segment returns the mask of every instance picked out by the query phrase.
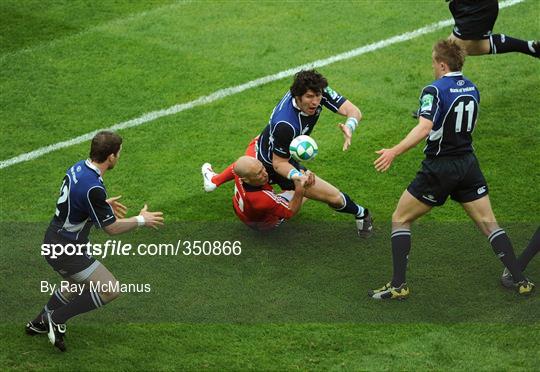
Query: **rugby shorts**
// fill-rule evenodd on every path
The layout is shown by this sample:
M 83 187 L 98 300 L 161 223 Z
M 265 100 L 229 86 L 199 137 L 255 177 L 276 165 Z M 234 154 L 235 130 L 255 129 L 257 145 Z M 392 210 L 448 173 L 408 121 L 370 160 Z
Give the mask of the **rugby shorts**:
M 60 274 L 63 278 L 77 282 L 81 282 L 87 279 L 101 263 L 87 252 L 83 252 L 83 254 L 66 254 L 66 253 L 59 255 L 55 258 L 49 256 L 45 256 L 46 260 L 51 267 Z M 53 228 L 49 227 L 46 232 L 43 243 L 46 244 L 59 244 L 65 246 L 68 244 L 76 245 L 78 243 L 67 239 L 58 234 Z
M 481 198 L 488 195 L 488 186 L 479 165 L 476 157 L 472 152 L 464 155 L 451 157 L 440 157 L 426 158 L 422 163 L 421 169 L 417 173 L 416 177 L 410 184 L 407 189 L 416 199 L 430 206 L 439 206 L 444 204 L 449 195 L 451 199 L 461 203 L 470 202 Z
M 455 24 L 453 30 L 453 35 L 458 38 L 464 40 L 480 40 L 489 38 L 492 33 L 493 28 L 497 18 L 499 9 L 497 0 L 477 0 L 471 1 L 455 0 L 450 2 L 449 7 L 454 19 Z

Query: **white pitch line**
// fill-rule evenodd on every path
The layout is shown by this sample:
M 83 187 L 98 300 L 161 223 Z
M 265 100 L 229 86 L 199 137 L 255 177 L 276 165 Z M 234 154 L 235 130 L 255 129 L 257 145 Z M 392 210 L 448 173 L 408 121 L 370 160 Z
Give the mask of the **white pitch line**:
M 137 118 L 116 124 L 110 127 L 96 130 L 68 140 L 45 146 L 0 162 L 0 169 L 35 159 L 51 152 L 90 140 L 98 132 L 102 130 L 116 131 L 138 126 L 166 116 L 173 115 L 186 110 L 213 102 L 240 92 L 294 75 L 298 71 L 302 69 L 322 67 L 337 62 L 345 60 L 398 43 L 410 40 L 435 31 L 453 24 L 453 19 L 447 19 L 421 28 L 370 44 L 324 59 L 318 60 L 270 75 L 239 85 L 218 90 L 209 95 L 203 96 L 189 102 L 175 105 L 166 109 L 150 112 Z M 498 7 L 503 8 L 520 3 L 526 0 L 508 0 L 500 3 Z

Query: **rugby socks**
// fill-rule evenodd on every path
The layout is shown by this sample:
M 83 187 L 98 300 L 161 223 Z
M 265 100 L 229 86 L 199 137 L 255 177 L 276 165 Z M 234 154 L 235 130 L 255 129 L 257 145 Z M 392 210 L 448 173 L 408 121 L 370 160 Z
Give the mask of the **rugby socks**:
M 391 284 L 394 287 L 398 287 L 406 282 L 406 273 L 408 257 L 411 247 L 411 233 L 410 229 L 403 228 L 399 228 L 392 231 L 391 236 L 393 263 L 393 276 Z
M 517 259 L 519 267 L 523 272 L 528 264 L 535 255 L 539 252 L 540 248 L 540 228 L 538 228 L 532 238 L 527 247 L 521 254 Z
M 46 313 L 57 309 L 69 303 L 69 300 L 63 295 L 59 289 L 56 289 L 53 293 L 48 302 L 42 310 L 38 315 L 32 322 L 36 324 L 42 321 L 42 316 Z
M 211 181 L 218 187 L 224 183 L 225 183 L 234 179 L 234 175 L 233 170 L 235 163 L 234 163 L 230 165 L 225 169 L 225 170 L 218 174 L 212 177 Z
M 521 270 L 515 257 L 514 251 L 511 243 L 509 238 L 503 229 L 499 228 L 491 233 L 488 238 L 493 250 L 513 276 L 515 282 L 519 282 L 525 280 L 525 278 Z
M 363 218 L 365 213 L 365 208 L 355 203 L 348 195 L 344 193 L 340 193 L 341 196 L 343 201 L 343 206 L 339 208 L 335 208 L 336 212 L 346 213 L 355 215 L 356 218 Z
M 52 313 L 52 319 L 54 323 L 58 324 L 62 324 L 71 318 L 77 315 L 93 310 L 102 306 L 105 304 L 97 292 L 89 290 L 91 291 L 85 291 L 81 294 L 76 297 L 69 303 L 59 308 Z
M 490 54 L 500 54 L 512 52 L 518 52 L 530 55 L 530 56 L 539 57 L 540 55 L 540 46 L 533 41 L 529 41 L 517 39 L 507 36 L 503 34 L 496 34 L 490 36 L 489 40 L 490 44 Z

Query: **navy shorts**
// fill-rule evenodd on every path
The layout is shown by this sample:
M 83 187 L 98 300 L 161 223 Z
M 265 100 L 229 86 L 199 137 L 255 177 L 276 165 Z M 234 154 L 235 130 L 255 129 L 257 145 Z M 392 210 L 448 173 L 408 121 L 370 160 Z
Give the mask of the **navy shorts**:
M 411 182 L 407 189 L 416 199 L 430 206 L 439 206 L 444 204 L 449 195 L 452 199 L 460 203 L 470 202 L 481 198 L 488 195 L 488 186 L 480 168 L 476 156 L 472 153 L 453 157 L 442 157 L 428 158 L 423 161 L 421 169 L 417 173 L 415 179 Z
M 99 265 L 101 263 L 88 253 L 87 251 L 82 254 L 62 254 L 53 259 L 51 256 L 44 256 L 49 265 L 63 277 L 78 282 L 83 281 L 88 278 Z M 49 227 L 45 235 L 43 243 L 51 245 L 54 244 L 59 244 L 66 247 L 68 244 L 75 245 L 78 243 L 67 239 L 58 234 L 53 228 Z
M 449 7 L 455 22 L 453 30 L 453 35 L 458 38 L 464 40 L 480 40 L 489 38 L 491 34 L 498 15 L 499 8 L 497 0 L 453 0 L 449 3 Z

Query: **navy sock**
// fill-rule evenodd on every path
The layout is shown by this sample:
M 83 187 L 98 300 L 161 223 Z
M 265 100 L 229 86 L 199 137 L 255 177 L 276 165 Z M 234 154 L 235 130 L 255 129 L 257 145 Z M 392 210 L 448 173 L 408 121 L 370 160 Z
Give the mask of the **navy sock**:
M 38 323 L 42 321 L 42 317 L 45 312 L 48 311 L 52 311 L 57 309 L 69 303 L 69 301 L 66 297 L 62 295 L 61 291 L 57 288 L 53 293 L 48 302 L 42 310 L 36 317 L 32 322 L 34 323 Z
M 344 204 L 341 208 L 335 208 L 335 210 L 342 213 L 346 213 L 355 215 L 356 218 L 360 218 L 364 217 L 364 214 L 365 208 L 355 203 L 348 195 L 344 193 L 340 193 L 342 197 Z
M 85 291 L 76 297 L 70 302 L 54 311 L 52 315 L 52 319 L 54 323 L 58 324 L 62 324 L 71 318 L 75 316 L 95 309 L 100 307 L 104 305 L 104 301 L 100 298 L 99 293 L 92 291 Z
M 527 54 L 533 56 L 538 56 L 540 53 L 540 51 L 535 50 L 532 44 L 534 42 L 523 40 L 517 39 L 507 36 L 503 34 L 496 34 L 490 36 L 490 54 L 500 54 L 512 52 L 517 52 Z
M 393 262 L 393 276 L 391 284 L 393 287 L 397 287 L 406 282 L 406 273 L 408 257 L 411 247 L 411 233 L 410 229 L 402 228 L 392 230 L 391 238 Z
M 513 248 L 509 238 L 505 232 L 502 228 L 493 231 L 488 238 L 493 250 L 503 263 L 508 269 L 512 275 L 515 282 L 526 280 L 517 262 Z
M 540 248 L 540 228 L 538 228 L 532 238 L 525 250 L 521 254 L 517 259 L 520 270 L 524 271 L 528 264 L 535 255 L 539 252 Z

